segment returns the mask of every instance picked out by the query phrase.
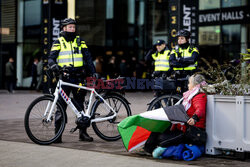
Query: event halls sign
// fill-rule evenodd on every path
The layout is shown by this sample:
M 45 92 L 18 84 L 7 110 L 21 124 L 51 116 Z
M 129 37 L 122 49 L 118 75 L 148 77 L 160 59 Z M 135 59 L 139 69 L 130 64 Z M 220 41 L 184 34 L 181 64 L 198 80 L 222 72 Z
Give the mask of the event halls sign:
M 244 23 L 242 24 L 249 23 L 250 23 L 250 11 L 248 7 L 246 6 L 242 6 L 244 7 L 223 8 L 221 10 L 219 9 L 209 10 L 205 10 L 199 11 L 199 26 L 217 25 L 222 24 L 237 24 Z

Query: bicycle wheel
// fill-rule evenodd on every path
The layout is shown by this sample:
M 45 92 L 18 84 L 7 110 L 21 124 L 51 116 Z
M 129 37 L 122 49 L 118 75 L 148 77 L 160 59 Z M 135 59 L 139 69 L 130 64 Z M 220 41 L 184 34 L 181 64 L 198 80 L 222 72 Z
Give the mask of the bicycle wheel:
M 92 126 L 95 132 L 98 136 L 104 140 L 109 141 L 115 141 L 120 139 L 121 137 L 117 129 L 117 126 L 122 120 L 131 115 L 131 111 L 127 101 L 121 96 L 116 94 L 109 94 L 111 95 L 106 95 L 103 97 L 108 104 L 114 109 L 117 114 L 115 118 L 106 121 L 98 122 L 94 122 L 93 121 Z M 107 107 L 103 101 L 101 100 L 97 100 L 94 104 L 92 108 L 92 117 L 95 118 L 104 118 L 108 116 L 110 116 L 114 113 L 111 110 L 107 109 Z
M 42 145 L 47 145 L 52 143 L 63 133 L 65 126 L 66 120 L 66 116 L 61 105 L 57 102 L 54 110 L 51 116 L 51 121 L 48 122 L 46 119 L 47 119 L 47 114 L 44 116 L 45 111 L 47 107 L 50 108 L 53 102 L 54 98 L 51 96 L 43 96 L 36 99 L 31 103 L 26 112 L 24 121 L 25 127 L 26 132 L 29 138 L 35 143 Z M 61 124 L 56 134 L 55 131 L 55 113 L 57 109 L 58 111 L 61 116 Z
M 163 95 L 161 96 L 160 96 L 153 100 L 150 104 L 147 110 L 149 111 L 152 110 L 159 108 L 162 108 L 167 106 L 171 106 L 175 104 L 177 102 L 182 98 L 180 95 Z

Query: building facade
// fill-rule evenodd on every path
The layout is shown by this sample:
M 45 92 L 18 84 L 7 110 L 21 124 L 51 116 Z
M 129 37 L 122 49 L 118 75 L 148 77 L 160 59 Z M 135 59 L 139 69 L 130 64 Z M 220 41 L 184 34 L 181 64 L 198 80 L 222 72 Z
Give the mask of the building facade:
M 31 66 L 35 57 L 44 58 L 45 64 L 53 39 L 60 33 L 60 20 L 65 17 L 70 17 L 75 18 L 78 24 L 77 31 L 84 39 L 89 47 L 93 58 L 101 57 L 104 63 L 109 62 L 112 57 L 116 57 L 116 62 L 120 62 L 121 59 L 126 59 L 129 64 L 133 56 L 139 60 L 143 60 L 145 53 L 150 49 L 157 39 L 162 39 L 168 42 L 168 47 L 171 48 L 176 44 L 176 32 L 181 28 L 192 31 L 192 38 L 190 42 L 199 47 L 201 56 L 209 60 L 216 59 L 221 63 L 240 58 L 238 53 L 245 52 L 250 46 L 250 0 L 93 0 L 42 0 L 0 0 L 0 45 L 0 89 L 4 89 L 5 77 L 5 64 L 9 57 L 14 57 L 15 63 L 18 87 L 29 87 L 31 80 Z M 101 69 L 105 71 L 105 66 Z

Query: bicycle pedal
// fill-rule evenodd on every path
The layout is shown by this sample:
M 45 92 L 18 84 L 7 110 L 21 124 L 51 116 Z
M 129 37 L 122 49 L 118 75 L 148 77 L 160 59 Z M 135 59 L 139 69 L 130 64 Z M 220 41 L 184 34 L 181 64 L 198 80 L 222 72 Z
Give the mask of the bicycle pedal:
M 70 133 L 74 133 L 78 128 L 76 126 L 74 129 L 73 127 L 70 131 Z

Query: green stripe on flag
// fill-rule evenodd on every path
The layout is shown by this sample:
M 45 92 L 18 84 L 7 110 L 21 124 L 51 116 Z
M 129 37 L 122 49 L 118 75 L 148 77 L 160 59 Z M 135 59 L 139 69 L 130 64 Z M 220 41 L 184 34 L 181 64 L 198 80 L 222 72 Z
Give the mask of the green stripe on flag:
M 128 149 L 129 142 L 132 137 L 132 136 L 135 131 L 137 127 L 138 126 L 132 126 L 125 130 L 121 130 L 123 129 L 118 126 L 118 130 L 122 138 L 123 143 L 126 149 Z
M 119 128 L 121 128 L 125 129 L 132 126 L 139 126 L 148 130 L 152 132 L 158 132 L 162 133 L 171 125 L 170 121 L 168 121 L 156 120 L 142 117 L 139 115 L 136 115 L 125 118 L 122 122 L 121 121 L 118 125 Z

